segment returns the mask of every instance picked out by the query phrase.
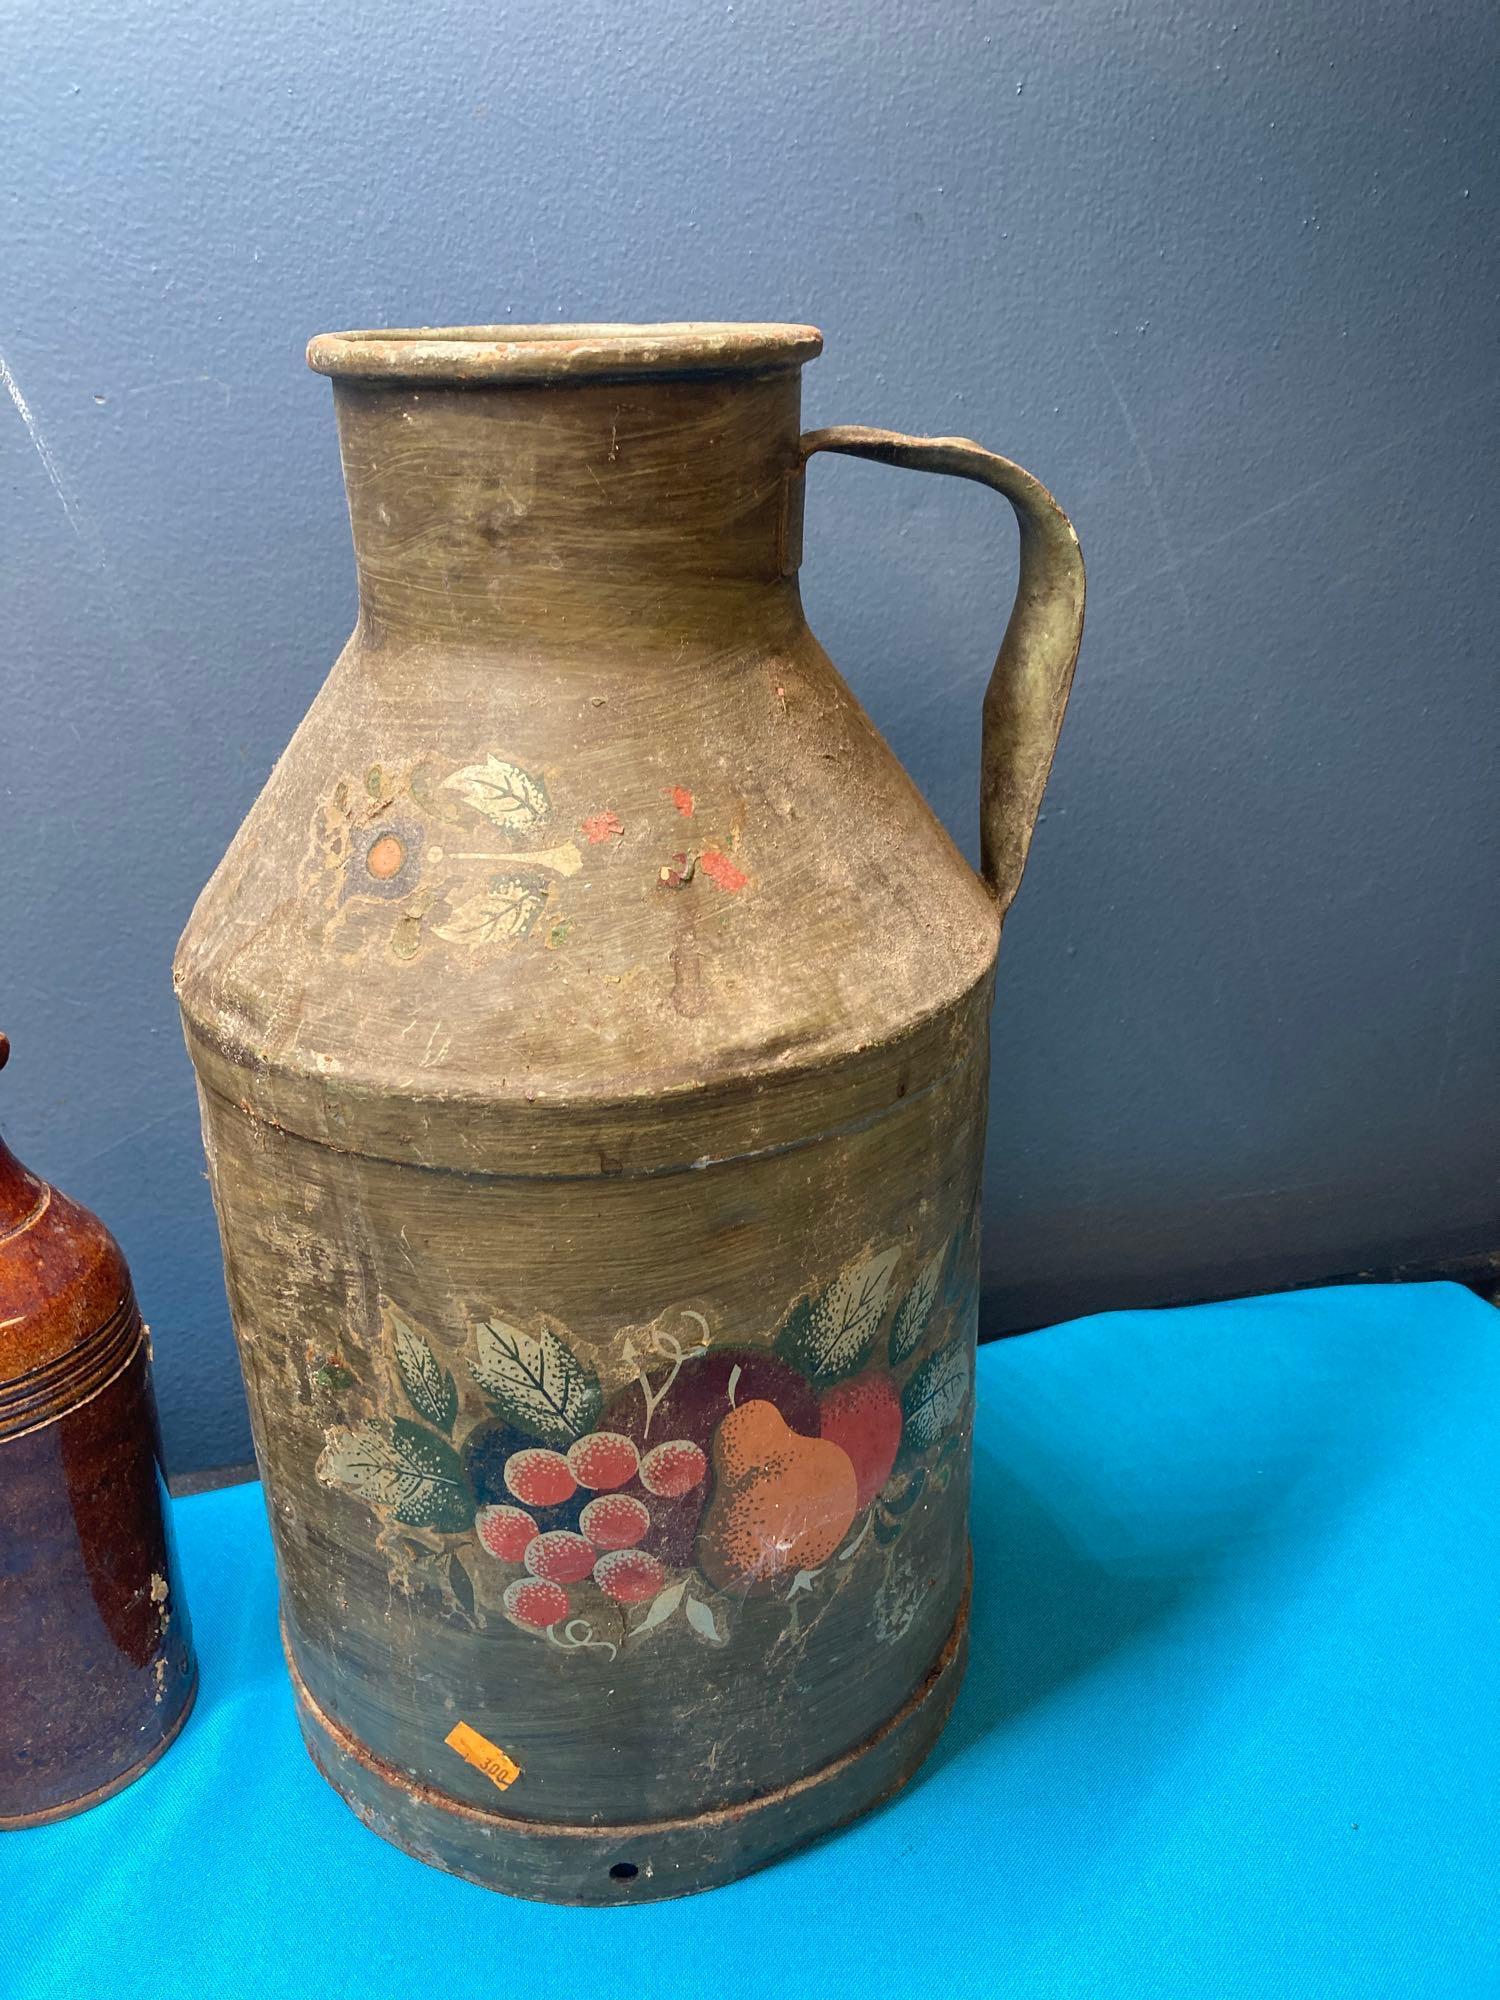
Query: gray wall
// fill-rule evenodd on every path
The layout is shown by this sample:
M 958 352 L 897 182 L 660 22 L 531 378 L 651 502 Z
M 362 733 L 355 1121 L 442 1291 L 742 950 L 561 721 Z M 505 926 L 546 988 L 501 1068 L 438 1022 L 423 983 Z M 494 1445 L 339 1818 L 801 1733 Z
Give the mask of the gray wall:
M 168 962 L 185 913 L 347 633 L 353 586 L 328 393 L 300 359 L 313 330 L 440 319 L 787 317 L 822 324 L 828 352 L 808 373 L 808 418 L 976 435 L 1031 465 L 1071 508 L 1091 564 L 1091 615 L 1071 718 L 1001 970 L 986 1243 L 990 1331 L 1087 1307 L 1285 1283 L 1494 1244 L 1497 954 L 1494 658 L 1499 629 L 1495 9 L 1484 0 L 1229 4 L 912 0 L 303 6 L 11 1 L 0 19 L 4 122 L 0 575 L 7 633 L 0 705 L 0 1015 L 16 1046 L 0 1109 L 16 1147 L 104 1214 L 128 1247 L 155 1331 L 167 1436 L 178 1469 L 242 1456 L 247 1440 Z M 978 703 L 1014 578 L 1013 532 L 991 495 L 852 462 L 820 461 L 812 474 L 805 591 L 812 622 L 940 812 L 973 850 Z

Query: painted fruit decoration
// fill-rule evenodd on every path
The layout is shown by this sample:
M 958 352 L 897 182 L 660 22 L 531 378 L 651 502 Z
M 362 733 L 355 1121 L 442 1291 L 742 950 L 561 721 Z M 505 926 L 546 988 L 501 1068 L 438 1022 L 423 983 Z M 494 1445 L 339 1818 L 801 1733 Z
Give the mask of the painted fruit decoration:
M 836 1589 L 869 1549 L 885 1564 L 891 1615 L 877 1620 L 877 1637 L 892 1639 L 907 1628 L 921 1598 L 920 1580 L 908 1562 L 898 1591 L 890 1552 L 928 1495 L 952 1479 L 971 1393 L 976 1247 L 973 1219 L 947 1244 L 911 1268 L 903 1286 L 900 1246 L 866 1250 L 829 1284 L 794 1301 L 766 1345 L 716 1344 L 704 1314 L 682 1307 L 615 1339 L 617 1381 L 608 1389 L 568 1328 L 545 1314 L 523 1325 L 499 1315 L 470 1322 L 461 1373 L 441 1360 L 433 1334 L 387 1300 L 373 1365 L 389 1360 L 407 1413 L 387 1416 L 392 1391 L 368 1393 L 348 1367 L 337 1392 L 345 1406 L 363 1396 L 367 1414 L 340 1406 L 317 1465 L 323 1483 L 358 1494 L 384 1520 L 381 1547 L 445 1591 L 453 1619 L 481 1626 L 497 1616 L 567 1652 L 616 1654 L 676 1621 L 706 1644 L 724 1644 L 742 1602 Z
M 875 1368 L 854 1379 L 834 1385 L 825 1392 L 818 1411 L 819 1436 L 844 1450 L 851 1462 L 857 1481 L 856 1509 L 862 1509 L 874 1499 L 890 1477 L 901 1442 L 903 1425 L 901 1397 L 891 1376 Z
M 710 1451 L 719 1429 L 738 1407 L 759 1398 L 770 1402 L 794 1429 L 817 1434 L 818 1397 L 804 1376 L 765 1349 L 707 1348 L 640 1375 L 608 1404 L 605 1421 L 632 1439 L 641 1453 L 641 1485 L 647 1489 L 653 1525 L 643 1545 L 673 1568 L 692 1565 L 710 1488 Z
M 850 1458 L 838 1444 L 793 1432 L 772 1402 L 757 1400 L 736 1406 L 718 1427 L 713 1446 L 714 1489 L 699 1539 L 699 1565 L 720 1590 L 768 1590 L 778 1579 L 821 1566 L 838 1548 L 856 1516 L 859 1486 Z

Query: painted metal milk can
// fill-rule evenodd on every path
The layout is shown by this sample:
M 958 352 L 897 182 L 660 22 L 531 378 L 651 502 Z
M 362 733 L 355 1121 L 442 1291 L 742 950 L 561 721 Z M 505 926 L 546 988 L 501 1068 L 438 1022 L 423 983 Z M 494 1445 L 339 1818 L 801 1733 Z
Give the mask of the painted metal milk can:
M 306 1741 L 320 1769 L 373 1829 L 431 1863 L 508 1892 L 569 1902 L 627 1902 L 695 1891 L 747 1872 L 900 1787 L 936 1740 L 963 1670 L 969 1585 L 966 1533 L 988 1017 L 1001 920 L 1017 887 L 1074 670 L 1085 594 L 1077 536 L 1040 483 L 977 444 L 849 428 L 800 434 L 800 370 L 822 343 L 806 326 L 691 324 L 419 329 L 320 336 L 308 359 L 332 379 L 358 572 L 358 627 L 191 916 L 175 967 L 279 1569 L 284 1642 Z M 957 475 L 995 488 L 1020 519 L 1020 591 L 983 708 L 983 881 L 973 875 L 806 627 L 798 593 L 805 465 L 820 450 Z

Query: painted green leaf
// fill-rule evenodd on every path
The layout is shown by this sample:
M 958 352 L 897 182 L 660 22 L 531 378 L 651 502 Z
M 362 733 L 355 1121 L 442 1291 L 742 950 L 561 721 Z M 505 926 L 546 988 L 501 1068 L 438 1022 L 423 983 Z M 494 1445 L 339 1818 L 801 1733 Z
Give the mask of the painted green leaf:
M 688 1596 L 685 1606 L 685 1616 L 690 1627 L 699 1636 L 715 1644 L 722 1644 L 724 1636 L 720 1631 L 711 1606 L 696 1598 Z
M 333 1433 L 317 1467 L 321 1479 L 346 1486 L 406 1525 L 456 1533 L 472 1525 L 476 1506 L 458 1455 L 451 1445 L 422 1426 L 399 1418 L 389 1428 L 372 1418 L 355 1429 Z
M 900 1254 L 899 1245 L 867 1254 L 847 1266 L 824 1292 L 800 1301 L 788 1316 L 775 1342 L 780 1356 L 816 1380 L 833 1381 L 853 1373 L 867 1357 L 875 1341 L 888 1298 L 892 1274 Z
M 536 1337 L 497 1319 L 475 1324 L 477 1355 L 472 1372 L 503 1418 L 554 1447 L 563 1449 L 594 1427 L 602 1406 L 602 1395 L 596 1375 L 582 1363 L 549 1322 Z
M 519 942 L 528 934 L 545 902 L 545 892 L 538 886 L 515 876 L 493 879 L 489 887 L 458 905 L 444 922 L 433 926 L 434 934 L 450 942 L 470 946 Z
M 441 1532 L 458 1532 L 472 1525 L 475 1515 L 475 1501 L 457 1452 L 444 1440 L 420 1425 L 398 1418 L 392 1424 L 392 1441 L 405 1485 L 393 1512 L 396 1519 L 408 1525 L 433 1528 Z
M 940 1286 L 948 1252 L 946 1246 L 934 1254 L 921 1269 L 899 1304 L 893 1322 L 889 1346 L 889 1358 L 892 1365 L 899 1365 L 915 1351 L 923 1338 Z
M 665 1587 L 653 1600 L 647 1612 L 637 1625 L 631 1628 L 630 1637 L 635 1637 L 659 1627 L 670 1618 L 680 1602 L 686 1588 L 686 1578 Z
M 906 1386 L 902 1397 L 904 1440 L 915 1450 L 925 1450 L 936 1442 L 960 1416 L 968 1394 L 970 1377 L 970 1351 L 967 1339 L 955 1340 L 931 1355 L 918 1369 Z
M 457 1602 L 470 1619 L 475 1616 L 475 1595 L 472 1581 L 459 1554 L 455 1551 L 450 1558 L 448 1569 L 449 1585 Z
M 452 1375 L 441 1368 L 426 1338 L 392 1307 L 386 1305 L 383 1315 L 395 1353 L 403 1385 L 413 1408 L 441 1431 L 451 1433 L 458 1411 L 457 1389 Z
M 354 1429 L 333 1430 L 317 1464 L 318 1477 L 326 1484 L 340 1484 L 377 1505 L 393 1505 L 399 1493 L 399 1475 L 388 1434 L 383 1426 L 371 1419 Z
M 490 753 L 483 763 L 461 768 L 443 781 L 445 788 L 456 791 L 466 803 L 502 827 L 523 830 L 538 824 L 550 812 L 550 802 L 543 780 Z

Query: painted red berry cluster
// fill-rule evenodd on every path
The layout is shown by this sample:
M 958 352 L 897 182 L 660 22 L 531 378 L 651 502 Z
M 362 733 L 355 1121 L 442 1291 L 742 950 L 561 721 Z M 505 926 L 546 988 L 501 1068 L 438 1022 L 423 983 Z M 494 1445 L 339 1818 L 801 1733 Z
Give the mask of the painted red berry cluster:
M 577 1439 L 565 1453 L 531 1446 L 512 1451 L 503 1464 L 503 1484 L 516 1503 L 481 1506 L 475 1522 L 481 1544 L 497 1561 L 521 1566 L 526 1573 L 508 1584 L 502 1602 L 515 1622 L 543 1631 L 569 1615 L 568 1587 L 591 1579 L 605 1595 L 621 1606 L 648 1601 L 663 1587 L 667 1573 L 660 1558 L 642 1546 L 652 1531 L 651 1499 L 682 1497 L 704 1482 L 708 1467 L 703 1449 L 688 1439 L 668 1439 L 641 1457 L 636 1442 L 622 1433 L 597 1429 Z M 586 1495 L 576 1512 L 576 1527 L 546 1526 L 545 1518 L 571 1506 Z

